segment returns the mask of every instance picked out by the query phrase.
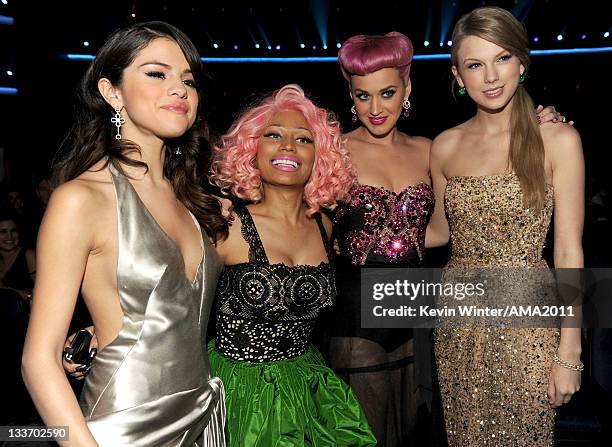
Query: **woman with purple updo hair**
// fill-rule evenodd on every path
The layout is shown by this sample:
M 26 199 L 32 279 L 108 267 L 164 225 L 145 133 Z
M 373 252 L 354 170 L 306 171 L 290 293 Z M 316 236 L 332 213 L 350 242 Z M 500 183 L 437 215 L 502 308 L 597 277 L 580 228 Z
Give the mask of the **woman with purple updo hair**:
M 431 141 L 426 138 L 407 135 L 397 129 L 398 119 L 409 116 L 411 85 L 409 76 L 414 48 L 409 38 L 396 31 L 382 36 L 356 35 L 345 41 L 339 52 L 340 69 L 348 84 L 352 102 L 352 121 L 361 125 L 346 135 L 346 143 L 358 180 L 349 193 L 349 198 L 340 204 L 334 217 L 334 227 L 340 253 L 337 259 L 337 277 L 338 301 L 329 325 L 329 359 L 331 366 L 347 380 L 357 396 L 376 435 L 379 446 L 409 446 L 416 443 L 417 409 L 428 397 L 421 394 L 423 389 L 431 389 L 430 380 L 423 383 L 415 378 L 413 330 L 408 329 L 361 328 L 360 289 L 360 267 L 422 267 L 425 244 L 425 231 L 434 206 L 434 197 L 429 177 L 429 150 Z M 419 367 L 426 379 L 431 377 L 430 358 L 426 356 Z M 426 347 L 424 351 L 427 355 L 431 350 Z

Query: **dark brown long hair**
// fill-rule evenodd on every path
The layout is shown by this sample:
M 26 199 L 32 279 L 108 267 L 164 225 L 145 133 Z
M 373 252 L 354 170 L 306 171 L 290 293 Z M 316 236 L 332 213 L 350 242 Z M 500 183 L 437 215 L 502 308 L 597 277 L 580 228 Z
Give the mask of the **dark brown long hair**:
M 98 89 L 98 81 L 105 77 L 115 86 L 121 85 L 124 69 L 131 64 L 139 52 L 154 39 L 165 38 L 172 40 L 179 45 L 190 67 L 201 99 L 202 95 L 201 86 L 206 78 L 197 49 L 187 36 L 177 28 L 164 22 L 155 21 L 136 24 L 116 31 L 105 42 L 88 68 L 78 87 L 76 97 L 75 120 L 71 129 L 53 160 L 54 184 L 59 184 L 75 178 L 90 169 L 101 160 L 106 160 L 104 167 L 110 162 L 121 172 L 125 174 L 122 165 L 148 169 L 146 163 L 130 158 L 128 154 L 141 151 L 135 143 L 124 139 L 115 140 L 115 128 L 110 119 L 114 113 L 112 108 L 101 95 Z M 207 234 L 215 241 L 227 236 L 227 225 L 221 214 L 221 208 L 217 199 L 205 191 L 203 185 L 209 183 L 205 175 L 209 170 L 212 152 L 207 127 L 203 119 L 202 107 L 204 101 L 200 100 L 194 125 L 180 138 L 165 140 L 164 175 L 171 183 L 177 197 L 195 216 Z M 172 153 L 179 147 L 182 155 Z
M 510 144 L 509 163 L 519 179 L 523 193 L 523 203 L 526 208 L 542 208 L 545 199 L 546 187 L 544 164 L 544 146 L 539 127 L 535 118 L 533 101 L 523 85 L 519 84 L 514 99 L 510 121 Z M 455 27 L 452 38 L 451 63 L 458 67 L 458 50 L 463 39 L 468 36 L 476 36 L 500 46 L 518 58 L 525 69 L 525 74 L 530 66 L 530 59 L 527 33 L 524 26 L 509 12 L 498 7 L 482 7 L 474 10 L 460 18 Z

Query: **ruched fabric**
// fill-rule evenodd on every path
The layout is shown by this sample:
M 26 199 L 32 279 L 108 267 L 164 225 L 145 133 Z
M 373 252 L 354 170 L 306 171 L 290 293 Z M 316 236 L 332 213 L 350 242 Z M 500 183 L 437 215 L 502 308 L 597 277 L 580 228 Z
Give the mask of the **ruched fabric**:
M 312 345 L 304 355 L 289 359 L 271 362 L 253 362 L 235 361 L 216 352 L 214 341 L 210 341 L 208 348 L 212 371 L 224 382 L 226 390 L 227 422 L 227 444 L 233 447 L 330 446 L 376 446 L 376 441 L 354 394 L 345 382 L 326 366 L 320 352 Z

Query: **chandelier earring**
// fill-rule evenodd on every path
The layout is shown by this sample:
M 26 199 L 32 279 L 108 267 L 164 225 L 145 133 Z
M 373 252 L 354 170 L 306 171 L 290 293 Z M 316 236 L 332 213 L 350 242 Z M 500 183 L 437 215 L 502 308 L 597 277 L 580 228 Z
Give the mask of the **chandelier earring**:
M 410 112 L 411 104 L 408 98 L 407 97 L 403 100 L 402 104 L 403 112 L 403 116 L 407 118 L 408 117 L 410 116 Z
M 356 111 L 355 105 L 353 105 L 350 110 L 351 110 L 352 117 L 351 118 L 352 122 L 355 123 L 359 120 L 358 119 Z
M 121 108 L 116 108 L 114 109 L 115 113 L 113 117 L 111 118 L 111 122 L 116 128 L 116 132 L 115 139 L 117 140 L 121 140 L 121 126 L 125 123 L 125 119 L 123 118 L 122 117 L 120 113 L 123 108 L 124 107 L 119 107 Z

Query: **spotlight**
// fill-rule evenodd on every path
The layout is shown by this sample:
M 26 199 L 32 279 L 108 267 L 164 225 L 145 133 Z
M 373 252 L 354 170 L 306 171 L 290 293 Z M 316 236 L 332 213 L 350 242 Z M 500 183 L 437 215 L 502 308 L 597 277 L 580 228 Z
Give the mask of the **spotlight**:
M 220 46 L 216 43 L 214 43 L 213 46 L 213 48 L 218 49 L 219 47 Z
M 305 44 L 303 43 L 301 43 L 300 46 L 300 48 L 304 49 L 305 48 Z
M 603 35 L 605 38 L 608 38 L 610 34 L 607 30 Z
M 447 42 L 447 46 L 450 46 L 448 47 L 452 46 L 452 40 L 448 40 Z
M 539 40 L 539 36 L 538 38 L 537 36 L 533 38 L 533 42 L 536 43 L 538 43 L 540 39 Z
M 430 42 L 427 40 L 424 41 L 424 46 L 427 47 L 430 45 Z
M 276 45 L 275 49 L 276 47 L 276 50 L 280 50 L 281 48 L 281 46 L 280 45 Z
M 256 49 L 259 49 L 260 48 L 260 44 L 258 43 L 256 43 L 255 46 Z
M 272 50 L 272 46 L 270 45 L 268 45 L 267 48 L 268 50 Z
M 82 43 L 84 47 L 89 47 L 90 43 L 87 41 L 83 41 L 83 43 Z
M 313 50 L 316 50 L 317 48 L 316 44 L 315 46 L 314 44 L 312 47 Z
M 584 40 L 588 37 L 587 36 L 586 34 L 582 34 L 581 37 L 582 40 Z
M 236 43 L 234 46 L 233 44 L 233 49 L 236 50 L 240 49 L 239 48 L 239 47 Z
M 5 5 L 9 4 L 8 3 L 8 0 L 1 0 L 1 3 Z
M 336 46 L 339 50 L 340 49 L 342 45 L 340 44 L 342 43 L 337 43 Z
M 10 69 L 6 71 L 6 74 L 9 76 L 13 76 L 13 74 L 12 69 L 11 71 Z
M 134 14 L 133 12 L 131 15 L 132 18 L 135 18 L 136 16 L 135 12 Z
M 328 48 L 326 44 L 324 44 L 323 47 L 324 50 L 328 50 L 326 49 Z
M 444 43 L 443 42 L 439 42 L 439 46 L 442 47 L 443 47 Z
M 558 34 L 556 37 L 557 41 L 559 41 L 563 40 L 563 36 L 562 34 Z

